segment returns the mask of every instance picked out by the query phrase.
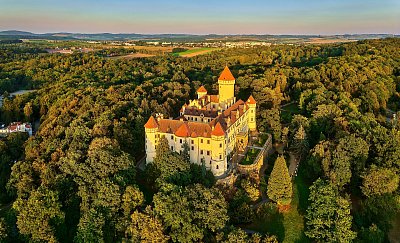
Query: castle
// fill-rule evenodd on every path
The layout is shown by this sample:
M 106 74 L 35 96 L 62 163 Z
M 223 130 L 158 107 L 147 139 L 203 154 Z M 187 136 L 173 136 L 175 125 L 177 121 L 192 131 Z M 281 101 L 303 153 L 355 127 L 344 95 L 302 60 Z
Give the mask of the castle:
M 185 143 L 189 146 L 190 162 L 201 165 L 205 165 L 207 169 L 211 170 L 215 176 L 223 175 L 228 169 L 228 162 L 235 152 L 242 151 L 246 148 L 249 136 L 249 132 L 256 131 L 256 102 L 251 95 L 246 102 L 240 100 L 236 101 L 234 94 L 235 84 L 235 79 L 227 66 L 225 68 L 218 79 L 219 89 L 219 95 L 209 95 L 206 89 L 202 85 L 197 91 L 197 99 L 190 100 L 188 104 L 183 105 L 180 111 L 180 116 L 175 119 L 164 119 L 162 115 L 158 114 L 155 119 L 152 115 L 145 125 L 145 135 L 146 163 L 151 163 L 156 154 L 156 147 L 158 142 L 161 137 L 166 136 L 172 151 L 181 152 Z

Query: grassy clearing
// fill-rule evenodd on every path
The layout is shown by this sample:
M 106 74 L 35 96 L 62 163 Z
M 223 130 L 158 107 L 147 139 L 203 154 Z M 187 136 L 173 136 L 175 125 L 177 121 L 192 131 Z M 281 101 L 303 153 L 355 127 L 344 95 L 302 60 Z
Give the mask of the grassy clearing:
M 397 243 L 395 242 L 400 242 L 400 214 L 399 212 L 392 223 L 392 229 L 390 230 L 388 235 L 390 242 Z
M 194 56 L 211 52 L 212 51 L 217 49 L 215 48 L 196 48 L 194 49 L 190 49 L 183 52 L 176 53 L 172 54 L 175 56 L 186 57 L 190 57 Z
M 261 147 L 264 146 L 264 145 L 268 138 L 269 137 L 268 134 L 262 133 L 262 135 L 261 133 L 256 141 L 254 141 L 254 145 L 257 146 Z
M 281 117 L 284 123 L 290 123 L 290 122 L 292 119 L 293 115 L 302 113 L 301 112 L 301 110 L 299 108 L 297 103 L 294 103 L 290 104 L 281 108 Z
M 251 224 L 245 227 L 246 228 L 266 234 L 275 235 L 278 237 L 280 242 L 311 242 L 304 234 L 304 216 L 308 203 L 307 201 L 309 192 L 306 182 L 301 173 L 294 179 L 293 192 L 293 199 L 291 205 L 291 209 L 287 212 L 283 213 L 279 213 L 273 203 L 266 204 L 266 210 L 262 210 L 262 215 Z M 271 171 L 267 171 L 267 176 Z M 275 158 L 271 158 L 272 161 Z
M 276 207 L 271 206 L 266 210 L 263 211 L 264 215 L 259 218 L 245 228 L 265 234 L 275 235 L 278 237 L 279 241 L 291 243 L 296 242 L 310 242 L 308 238 L 304 234 L 304 217 L 301 213 L 300 204 L 299 190 L 295 184 L 294 191 L 294 197 L 291 205 L 291 209 L 287 212 L 283 213 L 279 213 Z

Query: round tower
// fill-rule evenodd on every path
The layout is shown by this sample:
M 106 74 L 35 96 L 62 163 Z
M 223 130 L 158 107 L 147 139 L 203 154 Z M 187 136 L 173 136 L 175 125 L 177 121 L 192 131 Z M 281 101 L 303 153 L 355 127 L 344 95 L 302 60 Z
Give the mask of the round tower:
M 232 99 L 234 99 L 234 93 L 235 79 L 228 67 L 229 66 L 226 66 L 218 79 L 219 89 L 219 103 L 226 103 Z
M 248 124 L 250 131 L 255 131 L 257 130 L 256 121 L 256 102 L 252 95 L 251 95 L 246 102 L 249 108 L 248 112 L 249 112 L 248 120 Z
M 145 137 L 146 143 L 145 141 L 146 159 L 146 164 L 150 162 L 153 162 L 153 160 L 156 154 L 156 147 L 155 149 L 158 130 L 158 124 L 156 120 L 153 116 L 150 116 L 150 117 L 146 124 L 144 125 L 145 129 Z
M 218 122 L 213 130 L 212 129 L 211 138 L 212 153 L 211 162 L 211 170 L 215 176 L 219 176 L 223 174 L 227 169 L 226 147 L 225 138 L 225 134 L 224 130 L 219 122 Z
M 198 99 L 202 98 L 203 96 L 207 95 L 207 91 L 204 86 L 201 86 L 197 91 Z

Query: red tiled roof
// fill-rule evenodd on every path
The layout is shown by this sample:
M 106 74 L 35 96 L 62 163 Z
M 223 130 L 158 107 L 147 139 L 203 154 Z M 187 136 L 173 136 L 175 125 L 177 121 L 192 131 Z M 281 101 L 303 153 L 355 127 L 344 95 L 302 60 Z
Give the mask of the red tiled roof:
M 225 133 L 220 123 L 218 122 L 211 134 L 211 135 L 218 136 L 224 136 L 225 134 Z
M 230 70 L 228 67 L 229 66 L 225 66 L 224 70 L 223 71 L 218 79 L 218 80 L 222 80 L 229 81 L 235 80 L 235 79 Z
M 203 92 L 201 93 L 207 92 L 207 91 L 204 86 L 202 86 L 196 91 L 199 92 Z
M 219 123 L 220 123 L 223 128 L 226 129 L 228 128 L 228 125 L 226 121 L 226 120 L 229 116 L 231 120 L 231 124 L 233 124 L 238 118 L 244 114 L 244 110 L 245 102 L 241 101 L 243 100 L 238 100 L 237 102 L 224 111 L 223 112 L 222 114 L 217 117 L 209 123 L 212 126 L 216 126 L 218 122 Z M 239 114 L 237 114 L 237 111 L 239 111 Z
M 210 101 L 214 103 L 219 103 L 219 96 L 217 95 L 209 95 L 210 97 Z
M 250 95 L 250 96 L 246 102 L 248 104 L 256 104 L 256 102 L 252 95 Z
M 201 96 L 200 100 L 204 99 L 206 103 L 207 104 L 211 102 L 215 103 L 219 103 L 219 96 L 217 95 L 206 95 L 202 97 Z
M 156 128 L 158 127 L 158 123 L 157 122 L 153 116 L 150 116 L 149 120 L 147 122 L 144 126 L 144 127 L 149 129 Z
M 179 137 L 189 137 L 190 135 L 190 133 L 188 125 L 186 123 L 182 123 L 177 130 L 176 129 L 175 135 Z
M 181 133 L 180 131 L 178 135 L 176 134 L 182 125 L 182 124 L 186 124 L 187 127 L 189 132 L 188 133 L 184 132 L 187 136 L 191 136 L 195 131 L 196 135 L 196 136 L 205 137 L 211 137 L 211 127 L 210 125 L 206 123 L 195 122 L 176 120 L 162 119 L 158 122 L 159 124 L 159 131 L 165 133 L 172 133 L 178 136 L 179 135 L 186 135 L 184 134 L 179 134 Z
M 240 98 L 239 100 L 223 112 L 224 116 L 229 116 L 229 115 L 231 112 L 236 110 L 240 108 L 240 106 L 244 104 L 244 103 Z

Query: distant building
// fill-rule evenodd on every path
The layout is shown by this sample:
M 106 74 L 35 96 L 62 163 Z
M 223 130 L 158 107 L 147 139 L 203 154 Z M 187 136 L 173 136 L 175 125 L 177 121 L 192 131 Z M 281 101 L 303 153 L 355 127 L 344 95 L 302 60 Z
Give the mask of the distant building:
M 52 54 L 54 53 L 69 54 L 73 54 L 73 50 L 69 49 L 61 49 L 58 48 L 54 49 L 46 49 L 47 52 Z
M 2 126 L 0 129 L 0 133 L 3 134 L 7 134 L 15 132 L 27 132 L 31 137 L 33 134 L 32 126 L 30 123 L 12 122 L 8 127 Z
M 181 152 L 185 143 L 189 146 L 190 154 L 190 161 L 200 165 L 204 165 L 213 172 L 215 176 L 223 175 L 228 169 L 228 162 L 235 151 L 243 151 L 247 145 L 250 130 L 251 131 L 256 131 L 256 102 L 251 95 L 247 101 L 237 100 L 234 94 L 235 79 L 227 66 L 218 79 L 219 89 L 219 95 L 209 95 L 206 89 L 202 85 L 197 91 L 197 99 L 191 100 L 182 107 L 179 118 L 173 119 L 166 119 L 160 114 L 155 117 L 151 116 L 145 125 L 146 155 L 146 163 L 151 163 L 156 155 L 156 147 L 161 137 L 166 136 L 172 151 Z

